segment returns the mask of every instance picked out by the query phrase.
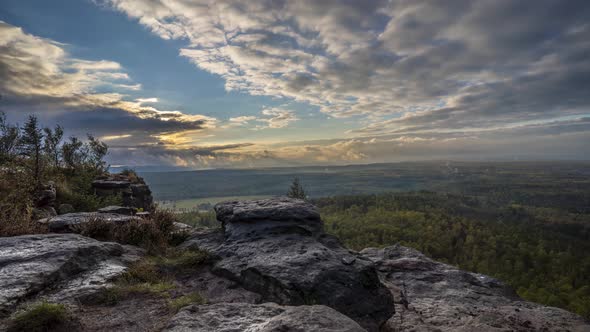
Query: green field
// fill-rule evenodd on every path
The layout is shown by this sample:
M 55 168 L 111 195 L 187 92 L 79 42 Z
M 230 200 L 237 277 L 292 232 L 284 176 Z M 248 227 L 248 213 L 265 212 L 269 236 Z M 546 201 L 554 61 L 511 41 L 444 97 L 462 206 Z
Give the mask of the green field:
M 202 198 L 186 199 L 179 200 L 173 201 L 157 201 L 158 206 L 162 208 L 177 211 L 211 210 L 208 208 L 204 208 L 203 205 L 209 205 L 212 207 L 216 204 L 220 202 L 234 200 L 243 200 L 260 199 L 272 197 L 268 195 L 256 195 L 254 196 L 235 196 L 213 197 Z M 200 205 L 203 208 L 199 208 Z

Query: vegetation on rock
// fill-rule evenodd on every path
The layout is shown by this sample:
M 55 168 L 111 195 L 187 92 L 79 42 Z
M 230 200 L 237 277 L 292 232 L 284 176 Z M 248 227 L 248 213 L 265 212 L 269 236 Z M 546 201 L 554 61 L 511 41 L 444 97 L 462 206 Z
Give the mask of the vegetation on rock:
M 67 331 L 72 324 L 72 318 L 65 306 L 61 304 L 42 302 L 33 305 L 24 311 L 15 315 L 11 322 L 9 329 L 10 332 L 35 332 L 58 331 Z
M 108 167 L 103 159 L 108 152 L 108 145 L 89 134 L 85 143 L 75 136 L 63 141 L 63 127 L 57 126 L 53 129 L 42 127 L 35 116 L 30 116 L 22 127 L 7 122 L 4 114 L 0 111 L 0 236 L 9 236 L 42 232 L 35 223 L 33 219 L 39 192 L 43 183 L 52 183 L 56 190 L 54 208 L 62 204 L 69 204 L 77 211 L 93 211 L 101 207 L 120 203 L 120 197 L 97 197 L 92 190 L 91 184 L 93 179 L 105 173 Z

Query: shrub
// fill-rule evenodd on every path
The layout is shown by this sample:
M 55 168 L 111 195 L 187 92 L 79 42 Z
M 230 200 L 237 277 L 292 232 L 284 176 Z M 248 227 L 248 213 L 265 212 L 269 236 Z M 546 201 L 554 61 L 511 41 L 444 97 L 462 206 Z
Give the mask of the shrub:
M 18 314 L 11 320 L 9 331 L 20 332 L 35 332 L 56 331 L 60 330 L 67 331 L 74 321 L 63 304 L 58 304 L 45 302 L 41 302 L 32 306 L 25 311 Z
M 194 292 L 189 294 L 181 296 L 175 299 L 170 300 L 168 305 L 170 309 L 174 312 L 178 311 L 182 308 L 189 305 L 194 304 L 204 304 L 208 301 L 197 292 Z
M 97 217 L 73 227 L 74 232 L 102 241 L 112 241 L 124 244 L 139 246 L 152 254 L 156 254 L 165 251 L 169 234 L 163 233 L 150 219 L 136 219 L 121 223 L 108 221 Z
M 15 164 L 8 164 L 5 166 L 0 167 L 0 236 L 3 237 L 42 233 L 46 232 L 46 228 L 32 220 L 32 208 L 33 194 L 35 186 L 33 182 L 19 166 Z

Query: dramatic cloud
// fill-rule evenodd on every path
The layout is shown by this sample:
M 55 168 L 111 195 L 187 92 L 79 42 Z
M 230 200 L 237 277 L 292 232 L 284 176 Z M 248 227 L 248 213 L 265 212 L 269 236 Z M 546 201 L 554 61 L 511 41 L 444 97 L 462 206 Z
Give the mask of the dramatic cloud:
M 140 135 L 142 140 L 157 140 L 158 135 L 198 131 L 214 126 L 216 120 L 207 116 L 185 114 L 174 111 L 161 111 L 144 103 L 157 103 L 157 98 L 141 98 L 130 102 L 119 91 L 128 89 L 135 90 L 140 89 L 140 85 L 133 82 L 118 63 L 104 60 L 98 61 L 89 61 L 71 57 L 66 50 L 66 46 L 57 42 L 27 34 L 23 30 L 0 21 L 0 94 L 2 98 L 2 110 L 10 113 L 38 113 L 42 118 L 59 123 L 74 131 L 83 130 L 97 135 L 114 137 L 123 133 L 125 137 Z M 97 93 L 98 87 L 103 91 L 112 91 Z
M 409 132 L 429 130 L 462 130 L 466 128 L 510 125 L 528 121 L 588 114 L 590 83 L 590 3 L 586 1 L 512 1 L 506 0 L 446 1 L 376 0 L 363 1 L 267 0 L 254 1 L 212 0 L 189 1 L 179 0 L 106 0 L 107 4 L 137 20 L 163 39 L 187 39 L 187 46 L 179 51 L 201 69 L 223 77 L 227 90 L 239 90 L 250 94 L 289 98 L 316 106 L 322 111 L 336 117 L 363 116 L 369 124 L 363 131 L 375 134 L 400 131 Z

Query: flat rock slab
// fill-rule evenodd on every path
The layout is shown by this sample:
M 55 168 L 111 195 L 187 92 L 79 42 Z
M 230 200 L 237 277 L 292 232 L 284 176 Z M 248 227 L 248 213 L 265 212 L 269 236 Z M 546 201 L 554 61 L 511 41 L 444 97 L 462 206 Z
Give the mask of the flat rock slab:
M 267 233 L 272 229 L 279 232 L 286 231 L 305 232 L 311 234 L 315 234 L 323 232 L 323 223 L 321 220 L 319 212 L 315 206 L 303 200 L 284 197 L 277 197 L 268 199 L 243 201 L 230 201 L 217 204 L 214 208 L 216 212 L 217 218 L 222 224 L 226 237 L 230 238 L 251 237 L 255 234 Z
M 139 217 L 122 214 L 112 213 L 82 212 L 77 213 L 68 213 L 49 218 L 40 219 L 38 222 L 47 225 L 50 232 L 67 232 L 71 231 L 73 226 L 97 219 L 103 220 L 109 222 L 123 223 L 139 219 Z
M 108 180 L 96 180 L 92 182 L 92 187 L 102 189 L 120 189 L 129 188 L 132 182 L 128 181 Z
M 137 212 L 137 208 L 133 207 L 125 206 L 120 206 L 114 205 L 112 206 L 108 206 L 100 209 L 96 212 L 103 213 L 109 213 L 127 215 L 135 215 Z
M 431 260 L 416 250 L 397 245 L 381 249 L 369 248 L 361 251 L 361 255 L 376 262 L 381 279 L 397 296 L 398 301 L 396 313 L 386 324 L 387 328 L 398 331 L 495 331 L 590 331 L 590 325 L 579 316 L 564 310 L 524 301 L 517 296 L 511 289 L 495 279 L 484 275 L 459 270 L 452 266 Z
M 101 242 L 75 234 L 42 234 L 0 238 L 0 313 L 7 314 L 17 305 L 21 302 L 40 295 L 56 300 L 63 301 L 83 297 L 103 287 L 112 279 L 123 272 L 130 263 L 139 259 L 142 253 L 139 249 L 110 242 Z
M 274 304 L 221 303 L 211 305 L 191 306 L 184 309 L 173 317 L 164 331 L 169 332 L 201 331 L 206 332 L 234 332 L 238 331 L 261 332 L 304 331 L 325 332 L 359 332 L 366 331 L 351 319 L 328 307 L 319 305 L 307 306 L 282 306 Z

